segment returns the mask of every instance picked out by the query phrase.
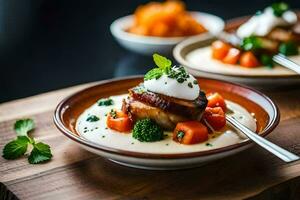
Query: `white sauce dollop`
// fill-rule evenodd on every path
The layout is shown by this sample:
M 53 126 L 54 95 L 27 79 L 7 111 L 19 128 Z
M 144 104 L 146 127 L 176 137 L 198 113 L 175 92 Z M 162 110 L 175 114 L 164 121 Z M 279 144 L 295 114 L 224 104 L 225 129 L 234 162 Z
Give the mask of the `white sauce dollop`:
M 245 23 L 238 28 L 237 32 L 237 36 L 241 38 L 243 38 L 248 37 L 252 35 L 259 36 L 265 36 L 272 31 L 272 29 L 276 27 L 277 26 L 285 26 L 292 25 L 297 23 L 297 16 L 294 12 L 290 11 L 288 11 L 284 12 L 282 16 L 278 17 L 273 14 L 273 10 L 271 7 L 267 7 L 262 14 L 256 15 L 252 17 Z
M 194 83 L 194 82 L 198 82 L 197 81 L 193 76 L 189 74 L 189 78 L 185 81 L 181 83 L 179 83 L 176 79 L 172 78 L 169 78 L 168 75 L 164 74 L 158 79 L 153 79 L 145 81 L 144 80 L 144 85 L 146 89 L 152 92 L 157 93 L 176 98 L 188 100 L 195 100 L 199 95 L 200 89 L 199 85 Z

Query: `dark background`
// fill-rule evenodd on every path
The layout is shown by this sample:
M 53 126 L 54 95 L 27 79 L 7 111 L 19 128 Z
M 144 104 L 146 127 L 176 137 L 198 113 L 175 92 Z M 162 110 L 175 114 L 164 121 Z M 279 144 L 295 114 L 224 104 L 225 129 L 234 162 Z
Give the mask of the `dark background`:
M 151 64 L 151 58 L 139 56 L 121 49 L 110 34 L 109 27 L 112 21 L 122 16 L 131 14 L 138 5 L 149 1 L 125 0 L 109 0 L 105 1 L 95 0 L 20 0 L 1 0 L 0 5 L 0 75 L 0 102 L 3 102 L 44 92 L 78 84 L 121 76 L 144 73 Z M 269 5 L 274 1 L 257 0 L 245 1 L 239 0 L 214 0 L 198 1 L 187 0 L 186 5 L 189 10 L 203 11 L 217 15 L 227 20 L 239 16 L 252 14 Z M 286 1 L 294 8 L 300 8 L 300 0 L 295 1 Z

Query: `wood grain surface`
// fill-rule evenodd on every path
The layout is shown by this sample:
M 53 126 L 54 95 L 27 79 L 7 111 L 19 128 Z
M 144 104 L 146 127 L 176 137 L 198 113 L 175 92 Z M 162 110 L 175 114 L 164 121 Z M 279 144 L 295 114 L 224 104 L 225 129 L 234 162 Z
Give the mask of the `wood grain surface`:
M 33 118 L 36 122 L 37 129 L 32 133 L 38 140 L 42 140 L 50 145 L 54 156 L 51 162 L 39 165 L 29 165 L 26 158 L 10 161 L 0 158 L 0 179 L 18 198 L 31 200 L 40 199 L 172 199 L 282 199 L 282 195 L 291 199 L 300 199 L 300 162 L 286 164 L 267 152 L 256 146 L 236 155 L 210 163 L 204 166 L 194 169 L 175 171 L 150 171 L 134 169 L 120 166 L 88 152 L 82 149 L 60 133 L 53 124 L 52 117 L 55 106 L 63 98 L 74 92 L 93 84 L 87 84 L 6 103 L 0 105 L 0 150 L 10 140 L 15 137 L 12 127 L 16 119 L 26 117 Z M 299 135 L 300 125 L 300 91 L 299 86 L 292 86 L 288 88 L 273 88 L 273 91 L 263 91 L 277 103 L 281 111 L 281 123 L 270 135 L 268 139 L 300 155 L 300 139 Z

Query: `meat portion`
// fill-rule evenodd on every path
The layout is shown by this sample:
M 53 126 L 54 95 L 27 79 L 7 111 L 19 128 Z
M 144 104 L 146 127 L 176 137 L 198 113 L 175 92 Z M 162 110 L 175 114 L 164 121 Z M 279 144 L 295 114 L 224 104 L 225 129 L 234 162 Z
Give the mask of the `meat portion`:
M 267 38 L 274 41 L 285 42 L 292 41 L 298 44 L 299 44 L 300 40 L 300 34 L 293 30 L 294 29 L 275 28 L 267 35 Z
M 154 120 L 163 127 L 167 129 L 173 129 L 176 125 L 179 122 L 191 120 L 200 120 L 205 109 L 207 104 L 207 100 L 204 92 L 200 92 L 199 97 L 192 101 L 174 98 L 159 94 L 147 91 L 142 84 L 138 86 L 130 89 L 129 92 L 129 99 L 125 100 L 123 106 L 123 110 L 127 112 L 131 115 L 133 119 L 150 118 Z

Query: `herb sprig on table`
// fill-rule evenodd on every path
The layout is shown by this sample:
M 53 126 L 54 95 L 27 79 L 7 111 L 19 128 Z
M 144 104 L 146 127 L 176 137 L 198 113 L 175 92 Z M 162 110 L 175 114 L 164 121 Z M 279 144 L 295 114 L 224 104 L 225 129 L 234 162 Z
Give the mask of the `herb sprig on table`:
M 16 159 L 22 156 L 27 152 L 28 148 L 28 146 L 32 146 L 32 149 L 28 157 L 28 162 L 31 164 L 36 164 L 45 162 L 50 160 L 52 157 L 50 146 L 44 143 L 35 141 L 35 139 L 31 137 L 28 136 L 28 133 L 34 129 L 35 127 L 34 121 L 31 119 L 22 119 L 15 122 L 14 127 L 17 137 L 16 139 L 11 141 L 5 145 L 3 149 L 3 153 L 2 157 L 9 160 Z

